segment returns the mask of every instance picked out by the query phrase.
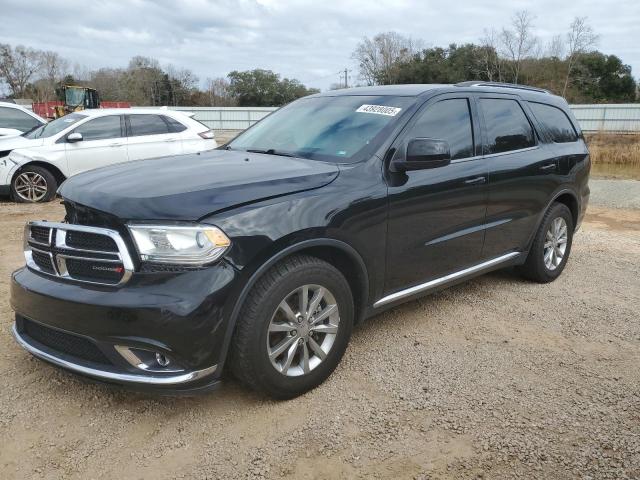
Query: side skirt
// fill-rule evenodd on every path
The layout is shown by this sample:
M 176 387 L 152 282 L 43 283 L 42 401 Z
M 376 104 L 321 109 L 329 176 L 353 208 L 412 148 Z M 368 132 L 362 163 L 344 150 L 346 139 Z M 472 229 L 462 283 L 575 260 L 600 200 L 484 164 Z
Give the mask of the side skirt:
M 386 296 L 380 299 L 374 303 L 373 307 L 378 308 L 385 305 L 417 294 L 424 293 L 437 288 L 445 284 L 466 278 L 480 273 L 486 270 L 489 270 L 499 265 L 510 261 L 521 255 L 521 252 L 512 252 L 507 254 L 497 257 L 465 269 L 432 280 L 394 293 Z

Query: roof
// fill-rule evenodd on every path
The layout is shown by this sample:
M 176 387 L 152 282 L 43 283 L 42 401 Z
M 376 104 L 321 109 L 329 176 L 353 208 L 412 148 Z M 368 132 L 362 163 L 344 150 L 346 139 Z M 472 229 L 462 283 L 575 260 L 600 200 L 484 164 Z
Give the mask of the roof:
M 72 112 L 92 117 L 95 117 L 109 115 L 136 114 L 156 114 L 181 115 L 185 116 L 185 113 L 160 107 L 156 108 L 137 108 L 133 109 L 129 108 L 110 108 L 88 109 Z
M 468 91 L 487 93 L 506 94 L 516 94 L 527 100 L 543 100 L 547 102 L 556 104 L 565 101 L 560 97 L 552 94 L 546 90 L 529 86 L 495 82 L 469 81 L 456 84 L 410 84 L 375 86 L 359 87 L 329 91 L 315 95 L 318 96 L 378 95 L 385 96 L 421 96 L 433 93 Z

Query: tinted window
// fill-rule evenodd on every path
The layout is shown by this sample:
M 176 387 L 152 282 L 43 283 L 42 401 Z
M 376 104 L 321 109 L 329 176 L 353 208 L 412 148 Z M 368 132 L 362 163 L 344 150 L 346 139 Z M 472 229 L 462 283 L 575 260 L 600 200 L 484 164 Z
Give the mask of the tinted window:
M 572 142 L 577 140 L 578 136 L 574 128 L 566 114 L 559 108 L 541 103 L 529 102 L 529 105 L 535 116 L 544 126 L 551 136 L 553 141 L 557 143 Z
M 0 107 L 0 128 L 7 128 L 20 130 L 22 132 L 28 131 L 37 126 L 43 124 L 35 118 L 20 110 L 14 108 Z
M 131 115 L 129 116 L 131 128 L 131 136 L 142 136 L 147 135 L 166 134 L 170 132 L 167 124 L 160 115 L 146 114 L 142 114 L 140 115 Z
M 91 120 L 77 127 L 73 132 L 76 133 L 82 133 L 84 141 L 117 138 L 122 137 L 121 129 L 120 116 L 106 116 Z
M 181 132 L 188 128 L 178 121 L 172 118 L 173 117 L 163 116 L 164 120 L 168 123 L 171 131 L 174 132 Z
M 535 144 L 535 139 L 533 130 L 519 103 L 514 100 L 506 99 L 481 99 L 481 104 L 487 129 L 488 153 L 497 153 L 521 149 L 534 146 Z
M 430 138 L 448 141 L 452 159 L 464 158 L 474 156 L 472 125 L 468 101 L 464 99 L 451 99 L 441 101 L 428 107 L 413 127 L 409 138 Z

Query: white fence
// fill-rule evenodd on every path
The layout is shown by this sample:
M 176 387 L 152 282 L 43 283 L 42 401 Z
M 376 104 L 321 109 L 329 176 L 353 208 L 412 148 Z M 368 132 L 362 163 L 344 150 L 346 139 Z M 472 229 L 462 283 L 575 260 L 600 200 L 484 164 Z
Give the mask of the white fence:
M 640 133 L 640 104 L 600 104 L 586 105 L 570 105 L 583 131 L 587 132 Z M 168 107 L 169 109 L 194 113 L 194 118 L 215 130 L 244 130 L 271 112 L 277 109 L 276 107 Z

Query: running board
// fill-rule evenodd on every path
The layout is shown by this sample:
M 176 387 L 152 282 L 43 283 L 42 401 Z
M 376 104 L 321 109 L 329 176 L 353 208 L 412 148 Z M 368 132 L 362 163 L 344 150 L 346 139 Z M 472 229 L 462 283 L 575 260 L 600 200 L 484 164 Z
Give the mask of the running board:
M 384 305 L 401 299 L 407 297 L 430 290 L 454 280 L 460 279 L 471 275 L 505 262 L 519 255 L 521 252 L 511 252 L 476 265 L 424 283 L 408 288 L 386 296 L 375 302 L 373 307 L 377 308 Z

